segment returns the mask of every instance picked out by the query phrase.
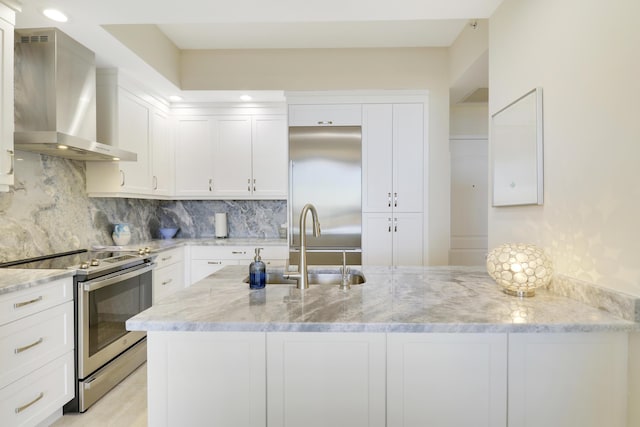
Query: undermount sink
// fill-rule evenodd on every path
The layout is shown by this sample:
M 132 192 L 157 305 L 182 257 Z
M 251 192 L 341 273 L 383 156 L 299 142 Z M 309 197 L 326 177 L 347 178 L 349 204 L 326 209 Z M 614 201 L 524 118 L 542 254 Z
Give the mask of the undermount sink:
M 309 285 L 340 285 L 342 282 L 342 272 L 338 269 L 333 270 L 311 271 L 308 271 Z M 296 285 L 296 279 L 288 279 L 284 277 L 287 273 L 283 271 L 276 271 L 274 272 L 267 272 L 266 283 L 268 285 Z M 365 276 L 360 271 L 350 271 L 347 275 L 350 285 L 360 285 L 366 282 Z M 249 277 L 245 277 L 244 283 L 249 283 Z

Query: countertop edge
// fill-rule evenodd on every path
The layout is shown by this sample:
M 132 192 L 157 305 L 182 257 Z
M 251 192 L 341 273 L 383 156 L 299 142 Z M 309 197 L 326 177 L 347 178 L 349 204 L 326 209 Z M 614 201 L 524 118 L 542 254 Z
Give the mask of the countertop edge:
M 56 269 L 44 270 L 22 269 L 6 269 L 6 277 L 4 277 L 0 283 L 0 295 L 16 292 L 38 286 L 50 283 L 57 280 L 74 276 L 76 270 L 66 270 Z M 2 281 L 3 282 L 8 280 L 16 282 L 2 286 Z

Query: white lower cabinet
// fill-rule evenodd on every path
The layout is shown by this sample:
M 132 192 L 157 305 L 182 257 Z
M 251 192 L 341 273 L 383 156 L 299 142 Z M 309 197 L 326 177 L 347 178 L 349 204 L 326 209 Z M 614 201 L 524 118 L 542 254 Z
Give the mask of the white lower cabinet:
M 69 277 L 19 291 L 0 295 L 0 387 L 0 424 L 4 426 L 35 426 L 42 422 L 61 410 L 62 406 L 74 397 L 74 309 L 72 289 L 72 278 Z
M 184 247 L 180 247 L 160 252 L 156 259 L 156 267 L 153 271 L 153 302 L 154 304 L 164 298 L 184 288 Z
M 388 343 L 387 358 L 387 425 L 396 427 L 421 426 L 455 427 L 462 426 L 506 426 L 507 386 L 507 334 L 426 333 L 392 333 L 387 336 Z
M 255 247 L 262 247 L 258 245 L 254 246 L 192 246 L 190 249 L 190 276 L 189 285 L 194 283 L 214 273 L 227 265 L 235 265 L 246 264 L 248 273 L 248 268 L 255 255 Z M 264 246 L 261 252 L 261 258 L 266 265 L 268 272 L 269 267 L 285 265 L 289 255 L 287 245 L 281 246 Z
M 376 266 L 423 266 L 423 217 L 421 213 L 363 213 L 362 253 L 363 265 Z
M 268 332 L 166 332 L 148 331 L 148 365 L 149 426 L 306 426 L 467 427 L 559 426 L 628 427 L 627 420 L 627 400 L 628 357 L 628 333 L 396 333 Z
M 384 333 L 271 333 L 267 334 L 267 422 L 270 427 L 279 426 L 332 427 L 385 426 L 385 382 L 386 338 Z
M 266 427 L 266 399 L 265 334 L 258 332 L 148 332 L 148 333 L 147 363 L 148 379 L 148 425 L 156 427 L 167 426 L 229 426 Z
M 628 333 L 544 334 L 509 334 L 509 368 L 508 427 L 535 426 L 626 427 L 627 388 Z

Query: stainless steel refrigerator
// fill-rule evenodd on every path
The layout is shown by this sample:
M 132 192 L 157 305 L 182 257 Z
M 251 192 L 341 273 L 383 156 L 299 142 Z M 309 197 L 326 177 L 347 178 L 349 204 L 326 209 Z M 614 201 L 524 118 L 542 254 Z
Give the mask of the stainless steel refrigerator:
M 313 237 L 310 215 L 307 219 L 307 258 L 309 265 L 335 265 L 342 264 L 342 253 L 347 250 L 347 263 L 353 265 L 361 265 L 361 174 L 362 140 L 360 126 L 335 126 L 329 127 L 302 126 L 289 128 L 289 230 L 290 264 L 297 265 L 299 257 L 300 239 L 299 219 L 301 210 L 305 204 L 310 203 L 316 207 L 321 228 L 321 236 Z

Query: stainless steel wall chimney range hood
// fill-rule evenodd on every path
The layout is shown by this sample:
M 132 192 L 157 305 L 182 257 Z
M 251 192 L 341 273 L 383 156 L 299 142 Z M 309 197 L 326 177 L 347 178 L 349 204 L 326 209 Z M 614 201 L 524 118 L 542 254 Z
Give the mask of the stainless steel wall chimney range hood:
M 15 31 L 15 122 L 14 145 L 16 149 L 79 160 L 96 161 L 137 161 L 137 154 L 108 145 L 96 142 L 96 83 L 95 54 L 58 29 L 52 28 L 41 29 L 19 29 Z

